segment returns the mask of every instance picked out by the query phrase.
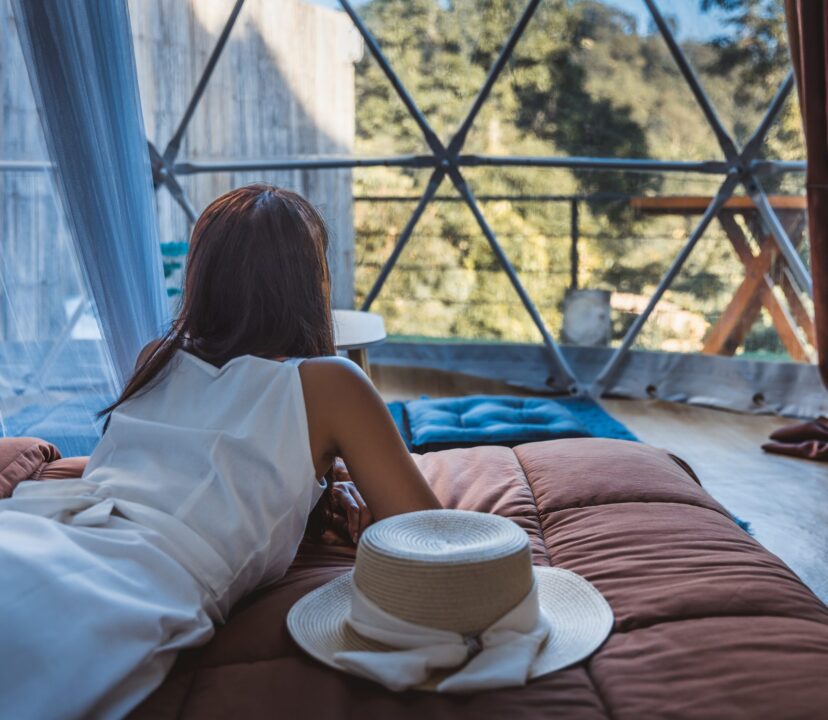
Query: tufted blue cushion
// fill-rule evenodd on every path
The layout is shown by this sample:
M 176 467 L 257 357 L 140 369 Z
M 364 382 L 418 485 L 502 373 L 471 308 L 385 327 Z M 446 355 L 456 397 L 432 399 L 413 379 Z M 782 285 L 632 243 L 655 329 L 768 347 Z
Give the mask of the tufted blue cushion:
M 592 433 L 566 407 L 552 400 L 503 396 L 467 396 L 467 397 L 409 401 L 405 405 L 412 447 L 420 452 L 453 447 L 467 447 L 477 445 L 514 445 L 526 442 L 556 438 L 589 437 Z

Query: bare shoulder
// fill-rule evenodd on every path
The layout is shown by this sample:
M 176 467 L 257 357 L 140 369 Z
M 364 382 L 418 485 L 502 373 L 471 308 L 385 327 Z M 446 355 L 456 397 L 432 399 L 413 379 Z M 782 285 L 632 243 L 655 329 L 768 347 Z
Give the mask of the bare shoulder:
M 342 357 L 334 356 L 311 358 L 302 363 L 300 367 L 300 374 L 304 381 L 316 385 L 322 384 L 328 386 L 334 385 L 342 388 L 372 386 L 370 381 L 360 367 L 350 360 Z
M 342 418 L 353 417 L 355 413 L 373 408 L 383 404 L 379 394 L 373 384 L 360 367 L 348 359 L 333 356 L 308 359 L 302 363 L 299 369 L 306 401 L 309 405 L 325 409 L 326 414 Z

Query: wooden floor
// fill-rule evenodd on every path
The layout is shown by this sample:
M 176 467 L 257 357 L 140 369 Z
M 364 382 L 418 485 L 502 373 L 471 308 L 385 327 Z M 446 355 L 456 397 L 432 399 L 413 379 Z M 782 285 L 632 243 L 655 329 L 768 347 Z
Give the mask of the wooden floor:
M 707 490 L 733 514 L 749 522 L 755 538 L 771 551 L 783 559 L 823 601 L 828 602 L 828 464 L 766 454 L 759 447 L 773 429 L 791 422 L 780 418 L 744 415 L 660 401 L 604 400 L 602 405 L 643 441 L 669 450 L 685 459 L 694 469 Z M 433 371 L 375 367 L 373 377 L 384 397 L 389 400 L 411 398 L 426 394 L 432 397 L 478 393 L 522 394 L 504 384 Z

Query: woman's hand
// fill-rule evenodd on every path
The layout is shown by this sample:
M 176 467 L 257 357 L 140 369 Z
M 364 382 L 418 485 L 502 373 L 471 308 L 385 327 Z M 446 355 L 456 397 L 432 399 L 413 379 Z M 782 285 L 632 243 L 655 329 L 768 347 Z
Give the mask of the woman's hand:
M 332 492 L 332 502 L 334 507 L 333 524 L 340 522 L 343 532 L 356 544 L 366 528 L 373 522 L 373 518 L 363 498 L 352 481 L 335 482 Z
M 356 544 L 364 531 L 373 521 L 373 516 L 359 491 L 351 480 L 350 475 L 343 461 L 338 457 L 332 466 L 328 476 L 332 481 L 330 501 L 331 516 L 330 525 L 322 537 L 323 542 L 331 544 L 342 544 L 346 538 Z

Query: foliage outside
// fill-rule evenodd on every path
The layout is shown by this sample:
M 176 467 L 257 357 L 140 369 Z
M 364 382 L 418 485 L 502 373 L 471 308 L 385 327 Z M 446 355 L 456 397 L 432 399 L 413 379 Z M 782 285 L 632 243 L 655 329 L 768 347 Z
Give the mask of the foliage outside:
M 652 30 L 640 35 L 633 16 L 592 0 L 543 0 L 470 133 L 463 152 L 500 155 L 556 155 L 698 160 L 722 159 L 715 139 L 660 35 Z M 613 338 L 620 338 L 699 218 L 637 215 L 629 208 L 629 197 L 645 195 L 713 195 L 720 177 L 519 168 L 476 168 L 463 171 L 476 196 L 571 196 L 579 198 L 579 287 L 613 290 Z M 539 335 L 464 203 L 441 201 L 430 205 L 374 306 L 393 334 L 538 342 Z M 442 140 L 447 142 L 469 108 L 501 46 L 525 5 L 524 0 L 371 0 L 359 9 L 396 71 Z M 789 67 L 781 0 L 700 0 L 700 9 L 726 11 L 721 37 L 681 44 L 725 124 L 740 144 L 751 134 Z M 481 202 L 482 210 L 554 335 L 561 331 L 563 298 L 570 283 L 571 201 L 497 200 Z M 712 225 L 639 338 L 638 348 L 698 352 L 704 337 L 745 275 L 719 224 Z M 368 51 L 357 69 L 357 154 L 428 153 L 418 129 Z M 356 202 L 355 210 L 357 249 L 357 303 L 364 298 L 413 209 L 414 202 Z M 386 168 L 355 171 L 354 196 L 421 196 L 430 171 Z M 797 101 L 792 96 L 762 149 L 763 158 L 803 159 Z M 764 311 L 745 343 L 745 351 L 785 353 Z M 765 180 L 774 193 L 801 193 L 801 177 Z M 439 196 L 456 198 L 456 192 L 446 179 Z

